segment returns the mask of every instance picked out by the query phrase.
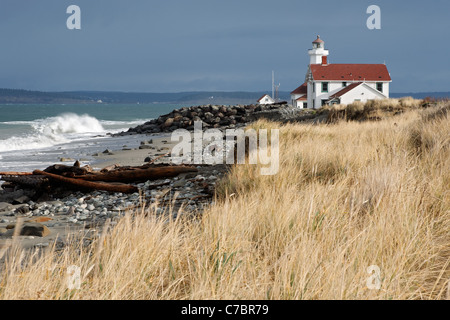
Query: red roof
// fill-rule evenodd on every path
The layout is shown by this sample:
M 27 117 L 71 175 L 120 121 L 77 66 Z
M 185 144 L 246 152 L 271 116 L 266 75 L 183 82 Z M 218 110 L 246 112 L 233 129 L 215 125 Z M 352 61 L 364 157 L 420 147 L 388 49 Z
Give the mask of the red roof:
M 345 81 L 359 81 L 357 80 L 366 81 L 391 81 L 391 78 L 387 69 L 386 65 L 382 64 L 330 64 L 326 65 L 318 64 L 312 64 L 310 65 L 314 81 L 326 80 Z
M 307 100 L 307 96 L 305 95 L 297 99 L 295 100 L 297 101 L 306 101 Z
M 361 84 L 363 83 L 361 82 L 355 82 L 357 83 L 353 83 L 347 86 L 341 90 L 334 94 L 329 97 L 330 99 L 338 97 L 342 97 L 341 96 L 355 88 Z
M 300 86 L 290 93 L 291 94 L 307 94 L 307 84 L 306 82 L 304 83 Z
M 315 43 L 324 43 L 324 41 L 320 39 L 320 36 L 318 35 L 316 40 L 312 42 Z

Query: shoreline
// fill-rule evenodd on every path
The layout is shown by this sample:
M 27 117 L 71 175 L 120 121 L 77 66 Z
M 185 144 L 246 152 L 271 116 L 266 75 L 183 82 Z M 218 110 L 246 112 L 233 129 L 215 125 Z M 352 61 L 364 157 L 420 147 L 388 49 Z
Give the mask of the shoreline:
M 107 220 L 113 226 L 128 212 L 132 213 L 136 210 L 149 212 L 149 214 L 166 215 L 175 217 L 179 215 L 191 215 L 195 216 L 203 212 L 204 208 L 212 203 L 215 189 L 215 184 L 226 172 L 227 165 L 204 165 L 196 167 L 197 172 L 179 174 L 178 176 L 138 183 L 131 183 L 139 188 L 139 192 L 130 194 L 112 193 L 104 191 L 68 191 L 51 195 L 51 199 L 33 201 L 24 190 L 17 190 L 18 194 L 7 202 L 4 198 L 5 194 L 0 184 L 0 248 L 9 247 L 14 240 L 24 249 L 31 249 L 35 248 L 50 249 L 53 245 L 61 249 L 70 244 L 67 239 L 81 237 L 90 243 L 102 230 Z M 153 160 L 155 164 L 170 164 L 170 153 L 173 146 L 179 142 L 171 142 L 170 133 L 134 135 L 130 138 L 139 141 L 139 146 L 133 148 L 125 147 L 105 150 L 103 145 L 99 143 L 99 149 L 103 150 L 88 164 L 97 170 L 110 166 L 117 165 L 122 167 L 131 166 L 140 166 Z M 28 235 L 14 235 L 14 230 L 11 226 L 21 225 L 19 221 L 27 222 L 33 219 L 38 219 L 40 225 L 48 229 L 51 234 L 43 236 L 38 234 Z M 74 162 L 66 162 L 65 165 L 72 165 Z M 140 208 L 143 203 L 144 207 Z
M 130 183 L 140 191 L 130 194 L 114 193 L 95 190 L 75 191 L 66 188 L 43 195 L 51 198 L 42 198 L 42 189 L 15 184 L 13 193 L 9 184 L 8 191 L 0 191 L 0 246 L 6 246 L 10 238 L 20 238 L 22 246 L 30 248 L 38 246 L 51 247 L 60 238 L 51 238 L 38 232 L 32 239 L 22 236 L 14 236 L 14 229 L 20 220 L 38 217 L 50 218 L 39 222 L 39 228 L 48 228 L 51 235 L 61 231 L 61 237 L 65 240 L 73 229 L 84 234 L 87 230 L 96 231 L 108 221 L 116 222 L 128 212 L 145 211 L 152 214 L 176 217 L 180 215 L 187 216 L 197 216 L 214 202 L 215 186 L 228 170 L 229 165 L 223 164 L 206 165 L 203 150 L 212 141 L 202 141 L 202 164 L 193 164 L 194 172 L 180 174 L 174 177 L 147 181 L 137 181 Z M 81 166 L 88 166 L 97 170 L 116 165 L 120 167 L 135 167 L 147 164 L 171 164 L 171 150 L 179 141 L 171 142 L 172 131 L 183 128 L 193 135 L 194 121 L 201 120 L 203 129 L 213 128 L 222 130 L 241 128 L 261 117 L 279 118 L 285 116 L 280 110 L 284 110 L 287 106 L 235 106 L 231 107 L 207 105 L 178 109 L 128 131 L 75 142 L 48 151 L 48 155 L 57 158 L 49 166 L 56 164 L 75 165 L 75 161 L 79 161 Z M 223 152 L 211 145 L 209 153 Z M 229 155 L 224 154 L 224 160 Z

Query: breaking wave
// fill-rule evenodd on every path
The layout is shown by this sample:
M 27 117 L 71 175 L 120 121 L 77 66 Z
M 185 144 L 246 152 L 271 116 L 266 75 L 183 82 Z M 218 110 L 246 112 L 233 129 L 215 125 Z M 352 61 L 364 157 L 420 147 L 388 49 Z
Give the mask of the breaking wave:
M 49 147 L 59 144 L 66 143 L 77 139 L 84 138 L 101 133 L 105 133 L 105 130 L 99 120 L 87 114 L 79 115 L 72 113 L 66 113 L 55 117 L 51 117 L 27 122 L 27 121 L 8 122 L 2 124 L 19 125 L 29 125 L 29 130 L 25 133 L 10 137 L 4 140 L 0 140 L 0 152 L 19 150 L 37 149 Z

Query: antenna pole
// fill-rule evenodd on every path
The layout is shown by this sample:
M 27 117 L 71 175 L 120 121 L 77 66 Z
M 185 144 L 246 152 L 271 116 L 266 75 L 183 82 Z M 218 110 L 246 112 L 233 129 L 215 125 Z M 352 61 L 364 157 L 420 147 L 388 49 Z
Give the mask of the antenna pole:
M 272 98 L 274 99 L 275 98 L 274 95 L 274 71 L 272 71 Z

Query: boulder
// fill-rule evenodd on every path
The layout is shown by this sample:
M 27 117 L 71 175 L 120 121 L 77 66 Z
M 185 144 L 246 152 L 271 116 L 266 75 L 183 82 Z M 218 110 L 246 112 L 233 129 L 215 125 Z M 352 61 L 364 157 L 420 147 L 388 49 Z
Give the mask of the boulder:
M 21 215 L 24 214 L 29 213 L 30 211 L 29 207 L 26 205 L 22 205 L 24 206 L 21 206 L 15 209 L 14 213 L 17 214 Z
M 212 118 L 215 116 L 210 112 L 206 112 L 204 115 L 205 118 L 208 119 Z
M 174 121 L 174 118 L 169 118 L 164 122 L 163 127 L 163 128 L 167 128 L 171 127 Z
M 26 222 L 21 225 L 21 229 L 18 235 L 23 236 L 31 236 L 44 237 L 48 236 L 51 232 L 46 226 L 40 223 L 36 222 Z M 8 225 L 7 227 L 8 231 L 7 232 L 2 235 L 4 236 L 12 236 L 16 233 L 15 227 L 17 226 L 13 225 Z

